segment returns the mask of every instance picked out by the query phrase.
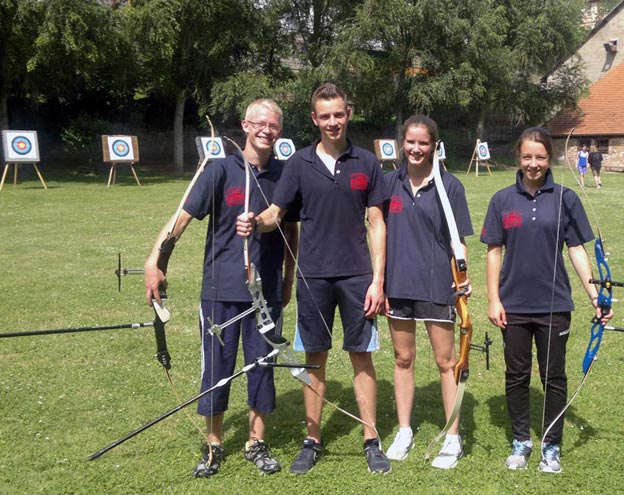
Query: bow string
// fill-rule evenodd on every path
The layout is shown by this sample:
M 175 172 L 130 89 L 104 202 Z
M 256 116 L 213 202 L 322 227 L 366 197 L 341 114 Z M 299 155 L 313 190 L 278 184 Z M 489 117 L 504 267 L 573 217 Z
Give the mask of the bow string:
M 597 306 L 601 311 L 600 317 L 594 315 L 591 320 L 589 341 L 585 353 L 582 364 L 583 375 L 576 389 L 562 410 L 544 430 L 542 437 L 542 444 L 550 431 L 565 413 L 579 394 L 594 364 L 597 360 L 597 355 L 602 342 L 604 330 L 610 330 L 624 332 L 624 328 L 604 324 L 601 319 L 611 311 L 613 298 L 613 287 L 624 287 L 624 283 L 611 280 L 611 271 L 608 261 L 607 253 L 604 247 L 604 241 L 597 214 L 592 201 L 575 173 L 569 158 L 569 141 L 575 129 L 574 126 L 567 135 L 565 143 L 565 161 L 589 206 L 596 225 L 596 236 L 594 246 L 594 252 L 599 275 L 599 279 L 591 278 L 589 282 L 597 286 Z M 563 186 L 562 184 L 559 210 L 562 206 Z

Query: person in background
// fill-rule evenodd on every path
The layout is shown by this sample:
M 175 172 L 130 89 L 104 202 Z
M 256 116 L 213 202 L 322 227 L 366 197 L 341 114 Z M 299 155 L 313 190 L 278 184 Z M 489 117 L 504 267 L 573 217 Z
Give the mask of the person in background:
M 580 178 L 580 182 L 582 187 L 584 187 L 584 181 L 585 175 L 587 171 L 588 163 L 589 152 L 587 150 L 587 145 L 583 144 L 581 150 L 577 154 L 577 168 Z
M 595 183 L 598 189 L 602 187 L 602 183 L 600 174 L 602 165 L 603 157 L 602 153 L 594 146 L 592 146 L 591 151 L 588 158 L 590 168 L 591 168 Z

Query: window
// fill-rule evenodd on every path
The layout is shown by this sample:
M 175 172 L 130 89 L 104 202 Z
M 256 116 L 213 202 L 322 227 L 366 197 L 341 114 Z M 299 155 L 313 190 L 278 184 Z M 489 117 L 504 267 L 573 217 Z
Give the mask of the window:
M 596 146 L 598 151 L 602 153 L 609 153 L 609 139 L 597 139 L 596 142 Z

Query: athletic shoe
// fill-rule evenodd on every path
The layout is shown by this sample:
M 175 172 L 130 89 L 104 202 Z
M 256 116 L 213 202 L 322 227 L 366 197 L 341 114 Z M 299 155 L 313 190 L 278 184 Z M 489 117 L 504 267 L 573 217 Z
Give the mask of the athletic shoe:
M 365 440 L 363 450 L 367 460 L 369 472 L 373 474 L 388 474 L 391 470 L 391 466 L 387 456 L 385 455 L 380 447 L 378 438 Z
M 532 450 L 532 440 L 521 441 L 514 439 L 512 445 L 512 454 L 506 459 L 506 468 L 513 470 L 526 469 Z
M 412 429 L 400 429 L 396 435 L 393 442 L 387 452 L 387 457 L 392 460 L 402 461 L 406 459 L 410 450 L 414 447 L 413 434 Z
M 255 440 L 251 443 L 246 441 L 244 455 L 245 459 L 251 462 L 264 474 L 272 474 L 281 470 L 281 465 L 271 454 L 267 444 L 261 440 Z
M 304 474 L 310 471 L 323 454 L 324 450 L 322 443 L 318 443 L 311 439 L 308 438 L 304 439 L 302 448 L 298 455 L 292 463 L 290 467 L 290 472 L 297 475 Z
M 551 473 L 559 473 L 562 471 L 561 467 L 560 458 L 560 446 L 555 444 L 542 444 L 542 459 L 538 467 L 540 472 Z
M 432 462 L 433 467 L 441 469 L 451 469 L 457 466 L 458 461 L 464 454 L 461 439 L 457 434 L 457 440 L 452 440 L 447 436 L 441 450 L 440 451 L 437 456 Z
M 193 473 L 195 477 L 209 477 L 218 473 L 221 462 L 225 460 L 225 454 L 222 445 L 212 443 L 214 444 L 203 444 L 202 448 L 203 452 L 202 458 L 200 462 L 196 467 Z

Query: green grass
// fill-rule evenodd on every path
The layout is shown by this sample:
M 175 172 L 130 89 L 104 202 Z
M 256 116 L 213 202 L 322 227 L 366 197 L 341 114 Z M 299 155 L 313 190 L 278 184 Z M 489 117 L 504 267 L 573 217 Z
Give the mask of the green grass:
M 376 478 L 367 473 L 361 450 L 361 427 L 352 420 L 326 407 L 323 428 L 328 454 L 308 476 L 295 477 L 286 472 L 304 437 L 304 416 L 300 386 L 285 370 L 277 370 L 278 408 L 270 421 L 268 440 L 286 471 L 264 478 L 241 456 L 247 428 L 245 378 L 235 380 L 225 426 L 225 447 L 229 456 L 217 478 L 198 481 L 191 476 L 202 438 L 182 411 L 92 462 L 87 456 L 175 406 L 176 400 L 156 359 L 152 328 L 4 339 L 0 339 L 0 400 L 4 420 L 0 429 L 0 494 L 255 493 L 457 493 L 618 493 L 624 481 L 619 459 L 624 458 L 622 408 L 624 335 L 606 333 L 596 366 L 568 414 L 564 432 L 563 473 L 557 477 L 537 473 L 537 454 L 525 472 L 508 472 L 504 466 L 511 439 L 504 397 L 504 369 L 500 333 L 488 323 L 485 293 L 485 248 L 475 235 L 468 240 L 470 276 L 476 292 L 469 302 L 475 330 L 473 342 L 481 342 L 485 331 L 493 338 L 491 370 L 486 372 L 483 356 L 473 350 L 461 428 L 467 455 L 453 471 L 434 470 L 422 460 L 426 446 L 444 424 L 437 374 L 425 332 L 419 328 L 415 405 L 412 419 L 417 445 L 406 462 L 394 463 L 391 475 Z M 141 276 L 125 276 L 120 294 L 114 273 L 119 251 L 126 267 L 141 267 L 160 228 L 175 209 L 189 179 L 173 179 L 142 169 L 139 174 L 144 187 L 138 188 L 131 177 L 119 176 L 117 187 L 105 188 L 106 178 L 44 172 L 49 191 L 44 191 L 36 177 L 13 188 L 10 181 L 0 193 L 0 264 L 1 270 L 0 332 L 151 321 L 153 315 L 145 303 Z M 195 395 L 199 388 L 199 343 L 196 326 L 201 264 L 206 223 L 191 225 L 169 263 L 171 322 L 166 326 L 174 379 L 183 399 Z M 601 224 L 614 278 L 623 280 L 624 236 L 619 217 L 624 205 L 624 175 L 604 174 L 603 190 L 588 189 Z M 392 349 L 385 321 L 380 320 L 382 350 L 375 355 L 378 377 L 378 428 L 386 447 L 397 429 L 392 386 Z M 577 305 L 568 347 L 569 392 L 579 383 L 592 312 L 575 275 L 571 273 Z M 466 187 L 475 231 L 479 232 L 491 194 L 513 181 L 514 169 L 493 168 L 493 175 L 467 176 L 464 169 L 456 172 Z M 352 411 L 357 411 L 348 356 L 336 349 L 330 355 L 327 398 Z M 536 368 L 532 385 L 532 414 L 535 442 L 539 442 L 543 399 Z M 294 307 L 287 308 L 285 334 L 291 339 L 294 326 Z M 615 303 L 616 323 L 622 325 L 621 306 Z M 567 171 L 563 183 L 578 189 Z M 538 259 L 541 253 L 526 253 Z

